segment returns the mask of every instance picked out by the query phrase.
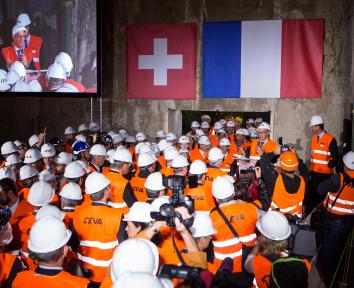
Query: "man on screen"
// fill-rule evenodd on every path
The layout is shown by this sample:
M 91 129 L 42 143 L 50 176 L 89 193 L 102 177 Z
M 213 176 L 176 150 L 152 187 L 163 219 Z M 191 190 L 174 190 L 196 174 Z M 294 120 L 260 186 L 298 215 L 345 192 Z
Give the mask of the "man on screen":
M 30 49 L 25 47 L 25 42 L 27 31 L 27 29 L 19 24 L 16 24 L 12 30 L 12 34 L 13 42 L 11 46 L 2 49 L 2 54 L 6 62 L 8 67 L 14 62 L 18 61 L 22 63 L 26 69 L 34 69 L 33 60 L 33 55 Z
M 40 60 L 40 56 L 43 39 L 40 37 L 30 34 L 30 27 L 31 21 L 27 13 L 23 13 L 18 16 L 17 21 L 18 24 L 25 27 L 27 31 L 26 36 L 25 43 L 25 47 L 30 49 L 33 55 L 33 63 L 36 70 L 41 70 Z

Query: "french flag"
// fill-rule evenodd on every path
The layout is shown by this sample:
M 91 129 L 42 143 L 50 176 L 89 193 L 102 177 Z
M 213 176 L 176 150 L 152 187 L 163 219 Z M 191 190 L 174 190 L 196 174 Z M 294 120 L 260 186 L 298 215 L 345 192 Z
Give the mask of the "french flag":
M 203 23 L 203 98 L 321 98 L 323 52 L 324 20 L 276 20 Z

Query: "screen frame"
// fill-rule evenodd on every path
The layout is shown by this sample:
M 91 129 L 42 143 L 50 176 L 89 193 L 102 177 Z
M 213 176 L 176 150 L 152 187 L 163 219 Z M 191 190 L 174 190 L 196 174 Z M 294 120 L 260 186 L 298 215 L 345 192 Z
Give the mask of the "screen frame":
M 97 93 L 73 93 L 51 92 L 47 91 L 43 92 L 12 92 L 8 91 L 0 93 L 0 99 L 4 97 L 15 97 L 30 98 L 35 97 L 39 98 L 43 97 L 48 98 L 88 98 L 86 99 L 95 98 L 101 98 L 102 96 L 102 51 L 102 4 L 100 0 L 95 0 L 96 4 L 96 27 L 97 33 L 96 37 L 97 41 Z

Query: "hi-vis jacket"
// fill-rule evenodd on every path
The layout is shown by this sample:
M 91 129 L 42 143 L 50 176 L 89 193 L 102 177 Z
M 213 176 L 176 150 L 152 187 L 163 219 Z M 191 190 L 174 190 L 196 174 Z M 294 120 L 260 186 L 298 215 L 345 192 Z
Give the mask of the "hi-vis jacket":
M 268 140 L 262 147 L 263 152 L 266 153 L 270 153 L 274 151 L 279 144 L 274 141 L 270 139 L 268 139 Z M 260 155 L 256 152 L 259 141 L 258 138 L 257 140 L 253 140 L 251 144 L 250 155 L 250 159 L 253 160 L 258 160 L 260 159 Z
M 311 148 L 311 157 L 310 170 L 314 172 L 328 174 L 332 174 L 333 172 L 333 168 L 328 168 L 329 161 L 333 159 L 330 150 L 330 144 L 334 138 L 334 136 L 328 133 L 324 133 L 324 135 L 317 142 L 317 137 L 316 135 L 312 137 Z

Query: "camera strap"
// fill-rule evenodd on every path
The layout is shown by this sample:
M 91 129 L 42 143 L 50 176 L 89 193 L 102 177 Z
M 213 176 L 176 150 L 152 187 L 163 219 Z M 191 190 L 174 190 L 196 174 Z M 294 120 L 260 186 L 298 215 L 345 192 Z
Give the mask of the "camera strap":
M 179 250 L 176 244 L 173 230 L 171 228 L 171 235 L 173 246 L 178 258 L 182 265 L 186 265 L 186 263 L 183 258 L 180 251 Z
M 231 224 L 229 220 L 228 220 L 226 216 L 222 211 L 218 205 L 217 206 L 216 204 L 215 209 L 223 219 L 225 223 L 236 238 L 239 238 L 239 236 L 235 229 Z
M 345 187 L 350 185 L 350 181 L 351 181 L 350 177 L 344 171 L 343 174 L 343 182 L 341 187 L 337 194 L 335 199 L 331 205 L 331 207 L 328 211 L 329 201 L 329 197 L 327 192 L 326 198 L 327 198 L 325 210 L 326 211 L 330 212 L 335 205 L 338 199 L 342 192 Z

